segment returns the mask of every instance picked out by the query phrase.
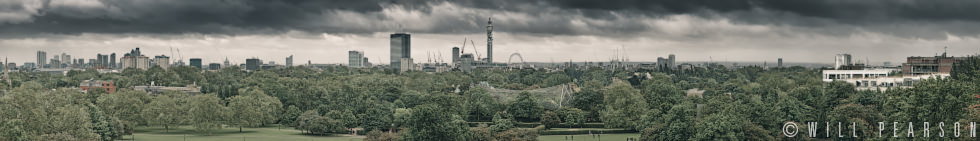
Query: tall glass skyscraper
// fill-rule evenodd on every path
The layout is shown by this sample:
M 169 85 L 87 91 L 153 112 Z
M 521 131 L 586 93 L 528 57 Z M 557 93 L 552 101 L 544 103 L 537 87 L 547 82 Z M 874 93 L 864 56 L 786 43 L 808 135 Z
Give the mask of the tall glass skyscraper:
M 396 70 L 401 70 L 402 64 L 401 60 L 404 58 L 411 58 L 411 49 L 410 34 L 404 33 L 396 33 L 390 35 L 390 39 L 391 43 L 390 48 L 391 48 L 390 57 L 390 61 L 391 69 Z

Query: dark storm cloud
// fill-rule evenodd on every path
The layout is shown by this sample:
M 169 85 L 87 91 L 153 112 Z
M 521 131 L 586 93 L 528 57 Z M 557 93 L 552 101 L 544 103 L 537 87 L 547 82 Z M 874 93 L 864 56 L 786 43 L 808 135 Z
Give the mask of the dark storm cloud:
M 874 32 L 913 38 L 945 38 L 945 34 L 976 36 L 980 31 L 980 14 L 976 14 L 980 1 L 968 0 L 447 0 L 248 0 L 12 0 L 0 3 L 0 37 L 11 37 L 51 34 L 114 33 L 182 34 L 187 33 L 220 34 L 279 34 L 293 30 L 314 33 L 362 33 L 387 32 L 402 29 L 412 32 L 431 33 L 475 33 L 486 23 L 481 21 L 490 15 L 496 16 L 503 28 L 513 33 L 616 36 L 659 31 L 642 20 L 663 18 L 675 15 L 691 15 L 708 19 L 725 19 L 736 24 L 796 27 L 800 30 L 823 34 L 846 35 L 855 32 Z M 416 23 L 402 23 L 412 19 L 399 19 L 391 17 L 401 13 L 391 13 L 394 8 L 420 13 L 426 18 Z
M 980 15 L 975 14 L 980 5 L 980 1 L 970 0 L 720 0 L 605 0 L 601 1 L 587 0 L 553 0 L 549 2 L 559 7 L 566 9 L 607 10 L 615 11 L 624 10 L 633 10 L 656 14 L 682 14 L 695 13 L 703 10 L 707 10 L 724 13 L 738 11 L 747 11 L 755 8 L 790 13 L 806 17 L 812 17 L 832 19 L 846 23 L 866 23 L 905 20 L 928 21 L 980 21 Z

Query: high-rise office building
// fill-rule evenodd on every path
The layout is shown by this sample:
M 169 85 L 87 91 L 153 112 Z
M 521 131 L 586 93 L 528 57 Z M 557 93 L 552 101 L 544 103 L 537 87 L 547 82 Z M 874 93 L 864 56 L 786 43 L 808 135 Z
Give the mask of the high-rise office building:
M 262 66 L 262 61 L 260 59 L 256 58 L 248 58 L 250 59 L 246 59 L 246 70 L 256 70 L 260 69 L 261 64 Z
M 851 54 L 837 54 L 835 58 L 835 64 L 834 68 L 837 69 L 839 69 L 843 66 L 852 65 L 851 58 L 852 60 L 852 58 Z
M 293 65 L 293 55 L 291 55 L 287 57 L 286 60 L 286 67 L 294 66 Z
M 108 69 L 110 65 L 109 58 L 109 56 L 107 55 L 101 55 L 99 59 L 101 64 L 102 64 L 102 69 Z M 147 69 L 150 67 L 145 68 Z
M 111 53 L 109 56 L 109 63 L 108 67 L 111 69 L 113 69 L 117 68 L 116 58 L 116 54 L 115 53 Z
M 781 68 L 782 66 L 783 68 L 783 59 L 782 58 L 778 58 L 777 67 Z
M 210 63 L 208 66 L 208 70 L 220 70 L 221 68 L 221 64 L 217 63 Z
M 402 70 L 402 59 L 411 59 L 411 35 L 406 33 L 396 33 L 390 35 L 390 54 L 391 70 Z
M 369 61 L 367 57 L 364 57 L 362 60 L 362 62 L 361 67 L 364 68 L 368 68 L 372 67 L 372 65 Z
M 349 58 L 348 67 L 354 68 L 358 68 L 363 67 L 363 61 L 364 63 L 363 57 L 364 59 L 364 53 L 361 51 L 357 51 L 351 50 L 353 51 L 349 51 L 348 54 Z
M 120 59 L 121 65 L 122 63 L 121 69 L 130 68 L 144 69 L 145 70 L 150 68 L 150 58 L 142 55 L 141 51 L 140 53 L 140 48 L 134 48 L 136 49 L 129 51 L 131 52 L 123 55 L 125 56 Z M 103 67 L 109 63 L 107 55 L 102 55 L 100 54 L 98 62 L 101 62 L 99 63 L 92 63 L 95 64 L 103 64 Z M 93 59 L 93 61 L 97 61 L 95 60 Z
M 163 55 L 158 55 L 160 56 L 155 56 L 154 61 L 155 61 L 155 65 L 160 67 L 165 70 L 166 70 L 171 66 L 170 63 L 170 57 Z
M 453 47 L 452 50 L 453 51 L 452 54 L 452 64 L 457 64 L 459 60 L 460 56 L 460 48 L 458 47 Z
M 62 53 L 62 64 L 64 64 L 70 68 L 71 64 L 71 56 L 65 53 Z
M 189 62 L 190 64 L 190 66 L 200 69 L 203 69 L 202 63 L 202 59 L 200 58 L 190 58 Z
M 60 56 L 56 54 L 49 60 L 49 63 L 48 63 L 50 67 L 48 68 L 61 68 L 61 65 Z
M 36 68 L 40 69 L 45 67 L 44 66 L 47 64 L 47 53 L 43 51 L 38 51 L 37 53 L 37 57 Z
M 103 62 L 107 62 L 107 60 L 105 59 L 109 58 L 105 56 L 107 55 L 104 55 L 100 53 L 101 54 L 97 54 L 96 58 L 96 62 L 93 62 L 91 63 L 95 63 L 95 68 L 98 69 L 105 69 L 109 64 Z

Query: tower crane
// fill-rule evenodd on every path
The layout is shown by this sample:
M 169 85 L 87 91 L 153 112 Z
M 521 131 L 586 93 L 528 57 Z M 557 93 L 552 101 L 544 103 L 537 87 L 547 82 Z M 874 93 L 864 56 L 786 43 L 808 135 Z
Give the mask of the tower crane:
M 479 60 L 481 57 L 479 53 L 477 52 L 479 51 L 474 51 L 474 55 L 475 54 L 477 59 Z M 473 40 L 469 40 L 471 41 L 471 45 L 474 49 L 475 50 L 477 49 Z M 465 40 L 464 43 L 465 45 Z
M 464 39 L 462 47 L 460 49 L 460 54 L 466 53 L 465 52 L 465 43 L 467 40 L 464 36 Z

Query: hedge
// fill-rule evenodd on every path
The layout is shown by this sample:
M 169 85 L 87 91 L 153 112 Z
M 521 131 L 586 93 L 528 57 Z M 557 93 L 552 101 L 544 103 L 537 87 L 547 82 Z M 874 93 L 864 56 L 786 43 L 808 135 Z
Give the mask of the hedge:
M 639 133 L 636 131 L 622 129 L 612 130 L 590 130 L 586 129 L 584 130 L 576 130 L 572 131 L 568 130 L 547 130 L 539 131 L 540 136 L 541 135 L 574 135 L 589 134 L 589 131 L 592 131 L 593 134 L 599 134 L 600 132 L 603 134 L 612 134 L 633 133 Z

